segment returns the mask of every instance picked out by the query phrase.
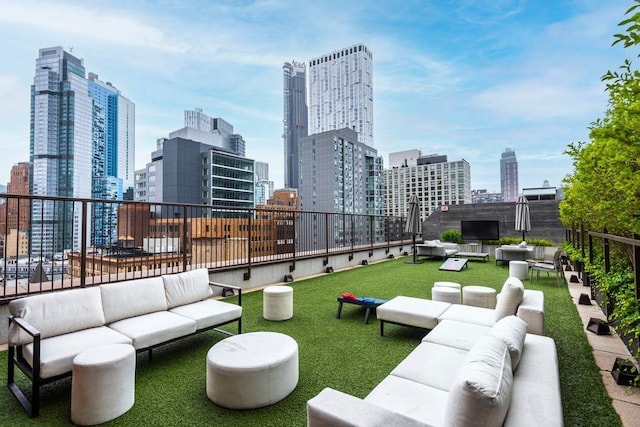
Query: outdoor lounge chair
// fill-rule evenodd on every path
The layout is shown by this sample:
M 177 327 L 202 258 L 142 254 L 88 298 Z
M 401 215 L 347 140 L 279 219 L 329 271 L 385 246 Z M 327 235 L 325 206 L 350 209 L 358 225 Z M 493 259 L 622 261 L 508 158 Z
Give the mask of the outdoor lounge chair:
M 529 267 L 530 275 L 530 281 L 532 281 L 534 272 L 536 270 L 537 280 L 539 280 L 539 276 L 541 271 L 546 271 L 548 276 L 552 272 L 556 274 L 557 283 L 560 284 L 560 278 L 563 274 L 563 270 L 561 260 L 562 249 L 557 248 L 554 254 L 551 262 L 547 262 L 546 260 L 535 262 L 530 263 Z

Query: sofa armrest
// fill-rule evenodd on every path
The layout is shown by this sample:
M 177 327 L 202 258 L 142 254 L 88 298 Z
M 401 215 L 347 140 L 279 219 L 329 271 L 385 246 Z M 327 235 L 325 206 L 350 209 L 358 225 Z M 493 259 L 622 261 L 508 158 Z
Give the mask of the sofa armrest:
M 545 322 L 544 299 L 544 295 L 543 291 L 525 289 L 523 296 L 523 301 L 519 306 L 516 315 L 527 323 L 527 332 L 530 333 L 540 335 L 545 335 Z
M 426 425 L 413 419 L 366 401 L 339 391 L 330 388 L 326 388 L 307 402 L 307 427 L 385 427 L 396 426 L 403 427 L 424 426 Z
M 223 293 L 225 289 L 231 289 L 235 292 L 236 290 L 238 294 L 238 305 L 242 307 L 242 288 L 238 286 L 220 283 L 216 282 L 212 282 L 210 281 L 208 285 L 222 288 Z
M 32 337 L 36 340 L 36 339 L 40 340 L 40 333 L 37 329 L 21 318 L 13 316 L 9 316 L 9 323 L 15 323 L 19 328 L 23 330 Z

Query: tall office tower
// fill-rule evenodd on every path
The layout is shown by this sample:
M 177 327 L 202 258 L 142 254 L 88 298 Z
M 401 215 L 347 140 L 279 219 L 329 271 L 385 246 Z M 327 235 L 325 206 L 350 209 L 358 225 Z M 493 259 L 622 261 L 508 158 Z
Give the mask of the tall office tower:
M 256 161 L 255 164 L 255 205 L 266 205 L 268 200 L 272 197 L 274 188 L 274 182 L 269 180 L 269 165 L 268 163 Z
M 234 134 L 234 129 L 232 125 L 221 118 L 216 118 L 205 115 L 200 107 L 193 110 L 184 110 L 184 126 L 190 128 L 209 133 L 214 136 L 210 143 L 216 146 L 233 152 L 244 157 L 246 152 L 246 144 L 242 136 L 238 134 Z
M 36 64 L 34 83 L 31 88 L 30 191 L 31 195 L 61 196 L 87 198 L 91 197 L 93 141 L 92 134 L 92 100 L 90 96 L 83 61 L 58 47 L 40 49 Z M 64 203 L 45 202 L 32 205 L 31 236 L 32 253 L 47 255 L 67 249 L 79 250 L 80 246 L 81 226 L 80 209 L 71 209 Z M 74 224 L 69 228 L 63 228 L 61 224 Z
M 385 215 L 406 216 L 408 209 L 407 202 L 412 194 L 416 194 L 421 203 L 421 220 L 425 220 L 429 215 L 443 205 L 470 204 L 471 200 L 470 167 L 469 163 L 464 159 L 456 161 L 448 162 L 445 156 L 428 155 L 424 156 L 418 151 L 418 156 L 413 156 L 413 161 L 403 160 L 407 153 L 416 154 L 416 149 L 407 152 L 389 153 L 391 169 L 384 171 L 385 181 Z
M 502 154 L 500 162 L 500 175 L 501 191 L 505 202 L 512 202 L 516 201 L 519 193 L 518 170 L 518 165 L 515 152 L 511 148 L 507 148 Z
M 348 128 L 357 132 L 357 141 L 365 144 L 370 147 L 374 147 L 373 132 L 373 100 L 372 53 L 364 44 L 358 44 L 309 60 L 309 134 L 313 134 L 337 129 Z
M 308 135 L 308 117 L 306 97 L 306 67 L 304 63 L 293 61 L 291 63 L 287 62 L 283 64 L 283 91 L 284 95 L 283 112 L 284 168 L 285 166 L 284 174 L 285 186 L 288 188 L 298 188 L 299 174 L 299 151 L 300 138 L 304 137 Z
M 134 133 L 135 113 L 135 105 L 129 100 L 121 95 L 120 91 L 109 82 L 103 82 L 98 79 L 98 75 L 90 72 L 88 76 L 89 82 L 89 94 L 93 102 L 92 126 L 93 142 L 92 175 L 92 197 L 97 199 L 110 200 L 123 200 L 123 191 L 133 186 L 135 137 Z M 91 244 L 96 247 L 107 247 L 118 240 L 117 231 L 117 205 L 96 204 L 91 219 Z

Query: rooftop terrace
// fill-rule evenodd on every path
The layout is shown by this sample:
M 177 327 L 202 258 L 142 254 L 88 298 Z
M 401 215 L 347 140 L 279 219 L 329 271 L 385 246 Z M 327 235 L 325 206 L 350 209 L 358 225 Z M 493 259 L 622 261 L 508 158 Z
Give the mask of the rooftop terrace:
M 420 264 L 408 264 L 400 258 L 293 282 L 294 296 L 294 318 L 283 322 L 269 322 L 262 318 L 262 291 L 243 294 L 243 332 L 274 331 L 290 335 L 298 342 L 300 350 L 300 380 L 293 393 L 277 404 L 262 409 L 237 411 L 220 408 L 207 399 L 205 388 L 205 357 L 210 347 L 225 337 L 218 333 L 208 332 L 158 348 L 151 363 L 144 352 L 138 355 L 136 377 L 136 402 L 132 409 L 108 425 L 208 425 L 212 423 L 228 426 L 240 425 L 281 426 L 305 425 L 306 421 L 306 402 L 327 386 L 364 398 L 419 342 L 425 331 L 392 325 L 386 328 L 384 338 L 379 335 L 378 321 L 373 317 L 367 325 L 363 324 L 364 310 L 350 306 L 343 309 L 341 319 L 336 319 L 337 297 L 346 291 L 361 296 L 388 298 L 401 295 L 430 298 L 433 283 L 440 280 L 455 281 L 464 285 L 474 284 L 500 288 L 508 274 L 508 266 L 497 266 L 492 262 L 470 262 L 469 267 L 460 272 L 438 271 L 441 261 L 430 261 Z M 608 370 L 615 346 L 602 338 L 593 346 L 604 352 L 593 351 L 583 324 L 584 317 L 598 312 L 594 305 L 577 309 L 575 302 L 582 285 L 558 286 L 554 277 L 542 276 L 539 282 L 524 282 L 526 288 L 542 290 L 545 295 L 546 333 L 555 340 L 558 352 L 564 421 L 567 426 L 632 425 L 640 414 L 636 390 L 612 384 Z M 70 380 L 66 379 L 44 387 L 40 418 L 29 419 L 7 389 L 0 394 L 0 425 L 70 425 Z M 3 381 L 6 374 L 6 356 L 0 362 Z M 617 396 L 612 404 L 610 395 Z

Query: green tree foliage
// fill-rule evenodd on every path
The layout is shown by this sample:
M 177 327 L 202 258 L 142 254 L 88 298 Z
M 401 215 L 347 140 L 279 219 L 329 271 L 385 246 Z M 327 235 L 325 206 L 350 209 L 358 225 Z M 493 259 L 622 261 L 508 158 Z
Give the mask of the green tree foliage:
M 563 185 L 565 197 L 560 206 L 561 221 L 568 226 L 581 223 L 590 229 L 601 229 L 606 227 L 612 233 L 629 236 L 633 234 L 640 234 L 640 71 L 633 69 L 631 61 L 627 60 L 615 71 L 608 71 L 601 79 L 606 82 L 606 89 L 609 95 L 608 107 L 603 118 L 592 123 L 590 127 L 590 143 L 581 142 L 570 144 L 565 153 L 572 157 L 574 169 L 573 173 L 565 178 Z M 625 48 L 636 48 L 640 42 L 640 0 L 634 0 L 636 4 L 627 11 L 628 18 L 618 24 L 626 28 L 625 33 L 615 35 L 614 45 L 622 42 Z

